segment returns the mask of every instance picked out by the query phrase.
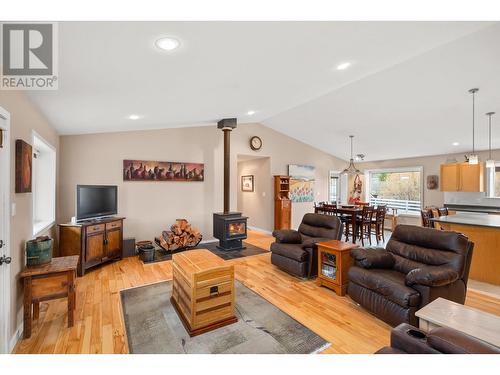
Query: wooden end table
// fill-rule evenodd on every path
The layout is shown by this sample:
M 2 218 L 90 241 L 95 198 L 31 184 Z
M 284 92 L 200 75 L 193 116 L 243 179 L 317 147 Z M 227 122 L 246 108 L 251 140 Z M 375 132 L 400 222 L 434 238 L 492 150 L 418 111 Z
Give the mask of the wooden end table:
M 318 272 L 317 283 L 318 285 L 327 287 L 335 291 L 340 296 L 344 296 L 346 293 L 348 282 L 348 271 L 353 261 L 349 254 L 351 250 L 360 246 L 349 242 L 345 242 L 338 240 L 329 240 L 331 241 L 321 242 L 317 244 L 318 248 Z
M 21 272 L 20 277 L 23 278 L 24 288 L 24 338 L 28 338 L 31 336 L 32 316 L 33 311 L 33 319 L 38 319 L 40 302 L 48 300 L 68 297 L 68 327 L 72 327 L 74 323 L 74 312 L 76 300 L 75 291 L 75 280 L 79 257 L 80 256 L 54 257 L 50 263 L 39 266 L 26 268 Z

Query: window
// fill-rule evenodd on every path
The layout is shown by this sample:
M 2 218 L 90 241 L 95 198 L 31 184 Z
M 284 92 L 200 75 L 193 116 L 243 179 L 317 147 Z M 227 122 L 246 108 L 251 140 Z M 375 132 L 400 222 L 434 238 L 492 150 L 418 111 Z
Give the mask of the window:
M 332 172 L 330 172 L 329 185 L 329 201 L 332 202 L 336 202 L 340 200 L 340 184 L 339 177 L 338 173 Z
M 33 218 L 33 235 L 36 235 L 51 226 L 55 222 L 56 182 L 56 153 L 54 148 L 34 131 L 33 136 L 33 152 L 32 175 Z
M 365 172 L 366 189 L 366 200 L 372 205 L 385 204 L 389 207 L 397 208 L 399 213 L 414 215 L 418 215 L 422 206 L 422 167 L 414 167 L 410 168 L 383 169 L 373 170 L 369 170 Z
M 500 198 L 500 162 L 496 162 L 494 168 L 488 168 L 487 177 L 488 175 L 488 197 L 495 198 Z

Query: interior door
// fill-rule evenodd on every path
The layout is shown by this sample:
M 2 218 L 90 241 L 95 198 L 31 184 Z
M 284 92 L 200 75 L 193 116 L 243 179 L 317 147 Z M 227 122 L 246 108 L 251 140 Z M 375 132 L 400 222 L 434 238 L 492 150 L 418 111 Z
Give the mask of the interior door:
M 0 107 L 0 135 L 3 139 L 0 139 L 0 217 L 0 313 L 0 353 L 9 353 L 10 297 L 10 291 L 11 287 L 10 274 L 10 250 L 9 246 L 10 236 L 9 224 L 10 222 L 10 155 L 9 148 L 10 144 L 9 127 L 9 114 Z

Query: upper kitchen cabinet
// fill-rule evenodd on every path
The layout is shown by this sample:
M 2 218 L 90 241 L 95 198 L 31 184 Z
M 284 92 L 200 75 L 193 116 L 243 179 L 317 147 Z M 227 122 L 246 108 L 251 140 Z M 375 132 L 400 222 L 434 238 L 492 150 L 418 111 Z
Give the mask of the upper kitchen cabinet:
M 465 163 L 455 163 L 451 164 L 442 164 L 440 169 L 441 179 L 441 191 L 448 192 L 484 192 L 484 163 L 473 164 Z

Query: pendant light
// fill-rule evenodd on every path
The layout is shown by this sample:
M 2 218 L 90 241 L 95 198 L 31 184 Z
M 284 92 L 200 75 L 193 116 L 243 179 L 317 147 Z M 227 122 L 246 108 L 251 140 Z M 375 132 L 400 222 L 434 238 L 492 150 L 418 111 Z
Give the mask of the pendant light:
M 489 157 L 487 161 L 486 162 L 486 168 L 495 168 L 495 161 L 492 159 L 491 152 L 492 135 L 491 134 L 491 117 L 496 113 L 494 112 L 489 112 L 485 114 L 489 117 Z
M 354 164 L 353 151 L 353 140 L 354 136 L 352 135 L 349 136 L 350 140 L 350 148 L 351 146 L 350 161 L 348 167 L 344 169 L 341 173 L 344 174 L 353 175 L 361 173 L 360 170 L 357 169 Z
M 474 88 L 469 90 L 469 93 L 473 94 L 472 95 L 472 146 L 472 153 L 468 155 L 468 160 L 469 164 L 478 164 L 479 160 L 478 156 L 475 152 L 475 93 L 480 89 L 476 88 Z

